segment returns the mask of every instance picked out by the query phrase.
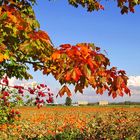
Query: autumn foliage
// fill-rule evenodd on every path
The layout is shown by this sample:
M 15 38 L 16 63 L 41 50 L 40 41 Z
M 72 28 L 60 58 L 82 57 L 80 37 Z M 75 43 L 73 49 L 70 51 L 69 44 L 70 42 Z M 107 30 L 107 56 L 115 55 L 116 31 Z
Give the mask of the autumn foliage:
M 25 1 L 20 1 L 8 0 L 10 1 L 5 0 L 0 3 L 0 64 L 1 62 L 0 69 L 0 77 L 1 77 L 6 73 L 9 78 L 14 77 L 22 79 L 24 79 L 22 78 L 28 79 L 33 77 L 27 72 L 27 69 L 29 69 L 27 64 L 32 64 L 35 70 L 36 69 L 42 69 L 43 66 L 44 68 L 45 63 L 50 56 L 53 48 L 49 37 L 45 32 L 40 30 L 39 28 L 39 24 L 35 17 L 34 12 L 29 2 Z
M 140 138 L 140 111 L 139 107 L 121 107 L 112 107 L 114 106 L 102 107 L 91 106 L 73 107 L 56 106 L 52 107 L 44 107 L 39 109 L 32 107 L 20 107 L 19 110 L 22 114 L 20 120 L 14 124 L 8 125 L 6 124 L 0 125 L 0 139 L 10 140 L 11 138 L 16 139 L 25 139 L 52 140 L 56 139 L 57 140 L 65 139 L 72 140 L 81 139 L 79 140 L 109 139 L 107 140 L 118 139 L 134 139 L 136 140 Z
M 86 10 L 90 12 L 94 11 L 103 10 L 105 9 L 102 3 L 103 3 L 102 1 L 94 0 L 67 0 L 70 2 L 68 3 L 75 7 L 78 7 L 80 5 L 86 9 L 88 9 Z M 135 11 L 135 6 L 139 5 L 140 4 L 140 0 L 119 0 L 115 1 L 117 4 L 117 8 L 118 6 L 121 10 L 121 14 L 125 14 L 129 12 L 130 12 L 134 13 Z
M 105 53 L 100 50 L 100 48 L 91 43 L 79 43 L 75 45 L 67 44 L 63 44 L 58 47 L 55 47 L 48 34 L 44 31 L 40 30 L 40 26 L 35 16 L 33 5 L 38 1 L 34 0 L 0 0 L 0 139 L 47 139 L 45 138 L 54 139 L 60 138 L 63 139 L 90 139 L 114 139 L 139 138 L 139 129 L 140 115 L 138 109 L 134 112 L 116 111 L 112 110 L 104 116 L 99 114 L 104 111 L 102 109 L 99 113 L 99 107 L 93 115 L 94 109 L 86 108 L 76 110 L 72 107 L 70 111 L 63 108 L 52 108 L 45 110 L 45 108 L 41 108 L 40 111 L 30 108 L 20 108 L 23 118 L 19 120 L 20 112 L 14 108 L 17 102 L 25 99 L 25 97 L 28 93 L 28 97 L 34 96 L 35 100 L 34 102 L 39 109 L 44 103 L 53 103 L 53 94 L 46 84 L 37 84 L 32 87 L 27 87 L 19 85 L 9 85 L 9 78 L 25 79 L 27 80 L 33 78 L 31 74 L 28 71 L 31 65 L 34 71 L 40 70 L 45 75 L 52 74 L 55 79 L 59 81 L 62 86 L 57 95 L 61 97 L 66 93 L 69 99 L 72 94 L 67 85 L 73 85 L 75 93 L 77 92 L 84 93 L 84 89 L 90 86 L 95 90 L 97 94 L 102 94 L 106 91 L 108 95 L 114 98 L 126 94 L 130 96 L 130 91 L 127 85 L 128 78 L 124 70 L 119 70 L 115 67 L 110 67 L 110 62 Z M 68 0 L 69 4 L 77 7 L 80 5 L 91 12 L 95 10 L 103 10 L 105 9 L 101 2 L 103 1 L 91 0 Z M 117 5 L 121 10 L 122 14 L 130 12 L 134 12 L 135 6 L 140 5 L 140 0 L 117 0 Z M 35 115 L 40 113 L 40 116 Z
M 60 45 L 60 47 L 56 49 L 47 33 L 41 30 L 40 30 L 38 21 L 36 19 L 32 6 L 37 1 L 33 0 L 7 0 L 2 0 L 0 3 L 0 79 L 6 74 L 9 78 L 14 77 L 21 79 L 25 78 L 26 80 L 33 77 L 28 73 L 29 63 L 33 67 L 35 71 L 40 70 L 45 74 L 51 74 L 63 85 L 62 89 L 58 93 L 61 97 L 66 92 L 68 96 L 71 96 L 71 93 L 66 85 L 67 84 L 73 84 L 75 88 L 75 92 L 79 92 L 83 93 L 83 89 L 89 86 L 93 87 L 96 91 L 97 94 L 102 94 L 106 91 L 108 91 L 108 95 L 110 95 L 114 98 L 118 96 L 123 96 L 125 92 L 126 94 L 130 95 L 130 91 L 127 86 L 127 82 L 128 78 L 124 70 L 117 71 L 116 67 L 111 68 L 109 67 L 110 63 L 108 58 L 99 50 L 101 49 L 90 43 L 81 43 L 74 45 L 66 44 Z M 103 6 L 96 1 L 83 1 L 69 0 L 69 3 L 75 6 L 81 5 L 86 8 L 90 11 L 96 10 L 103 9 Z M 127 10 L 133 11 L 135 5 L 139 4 L 139 1 L 122 1 L 118 0 L 118 5 L 124 12 L 125 7 L 125 3 L 129 3 Z
M 130 95 L 130 90 L 126 87 L 128 78 L 126 75 L 125 71 L 122 70 L 118 71 L 115 67 L 109 68 L 108 67 L 110 64 L 109 60 L 105 55 L 101 53 L 100 48 L 96 47 L 95 46 L 94 44 L 82 43 L 81 44 L 77 44 L 73 46 L 69 44 L 65 44 L 60 46 L 60 48 L 53 53 L 51 57 L 53 66 L 51 70 L 51 72 L 58 81 L 62 84 L 68 83 L 69 84 L 73 84 L 75 87 L 75 92 L 79 91 L 79 92 L 83 93 L 83 89 L 86 87 L 91 86 L 95 89 L 97 94 L 103 94 L 103 92 L 107 90 L 109 95 L 112 95 L 113 99 L 117 96 L 123 96 L 124 94 L 125 93 Z M 60 92 L 60 96 L 62 95 Z

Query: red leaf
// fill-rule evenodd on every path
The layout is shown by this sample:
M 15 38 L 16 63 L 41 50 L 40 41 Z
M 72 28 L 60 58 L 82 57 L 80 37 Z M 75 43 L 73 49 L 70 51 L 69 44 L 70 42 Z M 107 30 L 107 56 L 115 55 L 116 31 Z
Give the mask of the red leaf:
M 112 92 L 112 95 L 113 99 L 117 97 L 117 93 L 115 92 L 116 91 Z
M 2 81 L 4 83 L 7 85 L 9 84 L 8 78 L 9 77 L 5 76 Z
M 69 44 L 63 44 L 59 46 L 63 49 L 67 49 L 71 48 L 71 45 Z
M 134 13 L 135 12 L 134 7 L 130 7 L 130 12 Z
M 123 96 L 123 92 L 119 92 L 119 94 L 122 98 Z
M 99 5 L 99 8 L 103 10 L 104 10 L 104 7 L 101 5 Z
M 3 94 L 3 96 L 9 96 L 9 93 L 6 91 L 2 92 Z
M 111 91 L 109 91 L 108 96 L 110 96 L 111 95 Z
M 130 97 L 130 94 L 131 96 L 130 89 L 126 87 L 124 90 L 124 91 L 127 95 L 128 93 Z
M 123 70 L 119 70 L 118 73 L 119 74 L 125 75 L 127 73 Z
M 20 87 L 18 91 L 20 94 L 23 94 L 23 91 Z

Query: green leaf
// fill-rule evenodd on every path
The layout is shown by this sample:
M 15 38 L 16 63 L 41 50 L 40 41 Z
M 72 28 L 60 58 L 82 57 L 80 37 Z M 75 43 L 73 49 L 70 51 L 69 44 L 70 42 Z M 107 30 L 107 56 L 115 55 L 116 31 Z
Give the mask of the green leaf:
M 86 66 L 88 65 L 84 65 L 84 73 L 87 78 L 90 78 L 91 76 L 91 70 Z
M 138 0 L 133 0 L 134 5 L 135 4 L 138 4 Z
M 0 20 L 3 20 L 7 18 L 7 13 L 5 12 L 0 18 Z

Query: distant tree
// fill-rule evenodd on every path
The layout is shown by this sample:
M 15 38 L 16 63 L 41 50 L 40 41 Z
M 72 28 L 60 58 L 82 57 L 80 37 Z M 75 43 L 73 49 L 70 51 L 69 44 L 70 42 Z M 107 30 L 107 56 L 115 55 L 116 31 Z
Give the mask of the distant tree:
M 72 99 L 70 97 L 66 97 L 66 100 L 65 105 L 67 106 L 71 106 L 72 102 Z
M 35 105 L 33 101 L 34 99 L 33 98 L 30 98 L 26 101 L 26 105 L 29 106 L 34 106 Z

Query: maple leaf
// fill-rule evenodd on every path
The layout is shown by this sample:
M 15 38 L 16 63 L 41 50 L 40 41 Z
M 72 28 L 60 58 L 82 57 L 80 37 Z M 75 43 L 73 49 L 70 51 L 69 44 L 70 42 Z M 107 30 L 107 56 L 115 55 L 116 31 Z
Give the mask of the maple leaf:
M 61 45 L 60 46 L 61 50 L 65 49 L 63 50 L 67 49 L 70 49 L 71 47 L 71 45 L 69 44 L 63 44 Z
M 75 94 L 78 90 L 80 93 L 83 93 L 83 89 L 84 87 L 79 84 L 76 84 L 75 89 L 74 88 Z
M 4 58 L 4 56 L 1 52 L 0 54 L 0 62 L 3 62 Z
M 112 95 L 113 99 L 117 97 L 117 93 L 114 91 L 113 90 Z
M 52 71 L 48 68 L 44 68 L 43 70 L 43 74 L 48 74 Z
M 88 65 L 84 65 L 83 70 L 85 76 L 89 79 L 91 75 L 91 70 L 86 66 Z
M 70 81 L 71 79 L 71 75 L 72 71 L 70 71 L 66 73 L 65 79 L 66 81 Z
M 120 88 L 121 85 L 124 81 L 121 76 L 117 76 L 119 77 L 116 77 L 115 81 L 116 80 L 115 82 L 117 83 L 115 83 L 117 88 Z
M 80 52 L 84 55 L 85 55 L 86 58 L 89 54 L 90 51 L 91 53 L 91 51 L 88 47 L 87 45 L 83 44 L 78 44 L 76 45 L 80 47 Z
M 123 97 L 123 92 L 122 91 L 118 89 L 117 91 L 116 91 L 119 96 Z
M 130 96 L 131 95 L 130 90 L 129 88 L 125 87 L 125 90 L 124 88 L 125 93 L 129 95 Z
M 96 81 L 94 76 L 92 76 L 88 79 L 90 84 L 90 86 L 91 84 L 94 89 L 96 86 Z
M 89 65 L 91 70 L 94 70 L 93 59 L 89 58 L 87 61 L 88 65 Z
M 72 75 L 71 75 L 73 80 L 77 82 L 79 79 L 79 77 L 77 76 L 75 71 L 73 69 Z
M 60 51 L 55 51 L 52 55 L 51 57 L 53 61 L 54 60 L 61 58 L 60 57 Z
M 73 71 L 71 75 L 73 80 L 77 82 L 80 78 L 80 77 L 82 74 L 78 67 L 75 67 L 73 70 Z
M 5 60 L 9 59 L 9 56 L 6 54 L 3 55 L 3 56 Z
M 58 93 L 56 97 L 58 97 L 59 94 L 60 97 L 64 96 L 65 92 L 69 98 L 71 95 L 72 95 L 70 90 L 69 89 L 65 84 Z
M 96 91 L 97 95 L 99 93 L 101 96 L 103 93 L 104 89 L 100 87 L 98 87 Z
M 118 73 L 119 74 L 125 75 L 127 73 L 123 70 L 119 70 Z

